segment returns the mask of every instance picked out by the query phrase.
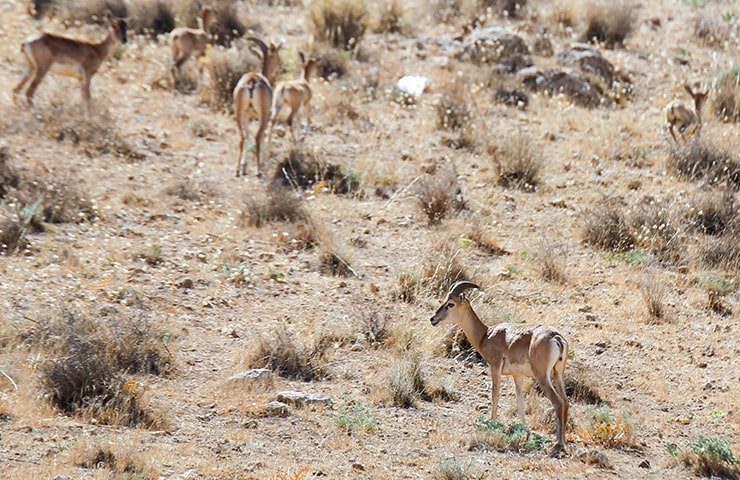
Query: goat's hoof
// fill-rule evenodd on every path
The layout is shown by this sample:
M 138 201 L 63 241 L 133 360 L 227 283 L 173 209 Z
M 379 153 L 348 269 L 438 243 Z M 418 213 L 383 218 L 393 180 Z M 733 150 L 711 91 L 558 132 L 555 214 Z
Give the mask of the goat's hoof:
M 564 445 L 558 444 L 556 444 L 553 448 L 550 454 L 550 457 L 555 458 L 562 458 L 562 457 L 567 455 L 567 451 Z

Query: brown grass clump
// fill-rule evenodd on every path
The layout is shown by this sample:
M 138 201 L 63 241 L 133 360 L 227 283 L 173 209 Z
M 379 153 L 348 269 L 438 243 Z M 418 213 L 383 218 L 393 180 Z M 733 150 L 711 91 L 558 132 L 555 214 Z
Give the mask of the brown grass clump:
M 334 164 L 329 164 L 321 161 L 311 152 L 301 148 L 293 148 L 286 159 L 279 163 L 270 184 L 302 189 L 313 188 L 315 192 L 325 191 L 341 194 L 360 194 L 361 177 L 360 173 L 349 168 Z
M 632 233 L 627 220 L 619 204 L 613 199 L 603 198 L 593 206 L 585 210 L 582 215 L 584 224 L 583 234 L 585 242 L 594 247 L 615 252 L 624 252 L 634 248 L 636 241 Z
M 740 65 L 735 65 L 720 74 L 712 83 L 713 94 L 710 98 L 712 110 L 717 117 L 723 121 L 728 122 L 737 122 L 740 118 Z
M 693 205 L 687 216 L 689 223 L 698 231 L 705 234 L 713 236 L 722 235 L 729 230 L 740 226 L 740 216 L 737 209 L 733 193 L 730 189 L 718 192 L 712 191 L 704 191 L 694 196 Z
M 380 17 L 375 28 L 375 33 L 406 33 L 410 26 L 404 17 L 404 8 L 402 0 L 386 0 L 381 7 Z
M 48 14 L 52 14 L 56 17 L 63 20 L 65 24 L 70 25 L 78 22 L 92 24 L 99 24 L 104 25 L 108 23 L 108 18 L 112 17 L 117 18 L 128 18 L 128 9 L 125 0 L 77 0 L 79 1 L 61 2 L 53 1 L 51 8 L 41 8 Z
M 10 189 L 16 189 L 20 184 L 20 176 L 10 162 L 10 155 L 7 147 L 3 146 L 0 149 L 0 199 L 5 198 Z
M 440 171 L 433 175 L 426 175 L 419 183 L 417 189 L 418 201 L 422 211 L 426 217 L 429 225 L 432 226 L 439 225 L 450 213 L 462 211 L 465 207 L 465 202 L 462 196 L 461 188 L 458 183 L 457 178 L 457 173 L 453 170 Z
M 159 35 L 165 34 L 171 32 L 176 26 L 175 15 L 170 4 L 165 0 L 134 0 L 129 2 L 128 10 L 129 16 L 127 20 L 127 27 L 133 33 L 145 35 L 155 38 Z
M 416 268 L 402 271 L 398 276 L 398 289 L 395 296 L 402 301 L 413 302 L 420 296 L 427 296 L 435 298 L 444 297 L 455 282 L 462 279 L 474 281 L 463 266 L 461 258 L 462 250 L 459 245 L 458 238 L 443 238 L 434 243 L 424 254 Z
M 120 443 L 111 443 L 105 444 L 89 441 L 84 441 L 75 447 L 73 452 L 74 464 L 85 469 L 105 469 L 117 476 L 113 478 L 153 480 L 159 477 L 156 468 L 142 452 L 128 445 L 124 446 Z
M 720 21 L 720 18 L 706 15 L 699 15 L 693 19 L 693 33 L 700 44 L 709 47 L 721 47 L 730 37 L 730 33 L 725 24 Z
M 313 28 L 315 38 L 334 47 L 350 51 L 355 50 L 364 35 L 369 23 L 369 13 L 365 0 L 312 0 L 307 7 L 309 21 Z
M 498 175 L 498 184 L 503 187 L 530 192 L 536 191 L 541 181 L 541 171 L 544 161 L 540 149 L 529 135 L 516 134 L 505 138 L 501 144 L 489 148 L 494 166 Z
M 299 222 L 307 219 L 307 214 L 304 208 L 302 196 L 298 193 L 287 187 L 273 183 L 267 189 L 267 196 L 263 199 L 259 199 L 251 197 L 246 201 L 242 216 L 246 219 L 245 224 L 259 228 L 272 221 L 290 222 Z
M 285 330 L 279 330 L 270 338 L 260 337 L 257 348 L 251 355 L 247 363 L 249 368 L 268 368 L 278 375 L 288 378 L 309 382 L 309 381 L 322 379 L 328 376 L 322 361 L 328 345 L 319 341 L 313 349 L 298 345 L 291 333 Z
M 443 87 L 443 94 L 435 108 L 437 115 L 437 127 L 444 130 L 455 131 L 465 129 L 469 124 L 471 117 L 471 105 L 465 100 L 466 90 L 465 82 L 461 79 L 455 79 Z
M 652 274 L 646 274 L 638 283 L 640 293 L 649 315 L 652 320 L 656 321 L 664 318 L 665 312 L 665 307 L 664 302 L 666 294 L 666 287 Z
M 550 240 L 541 243 L 537 251 L 537 260 L 541 277 L 545 280 L 550 282 L 565 283 L 567 278 L 565 274 L 565 268 L 567 264 L 568 250 L 567 245 Z
M 259 61 L 253 54 L 246 49 L 237 50 L 216 48 L 209 51 L 207 67 L 210 86 L 202 90 L 203 100 L 215 110 L 233 113 L 233 91 L 242 76 L 248 72 L 259 71 Z M 197 82 L 193 78 L 185 80 L 177 89 L 185 93 L 194 89 Z
M 740 189 L 740 163 L 735 154 L 730 151 L 722 149 L 707 140 L 698 140 L 689 143 L 679 148 L 672 150 L 668 160 L 668 169 L 680 178 L 692 181 L 703 181 L 710 185 L 726 186 L 734 190 Z
M 636 424 L 628 411 L 623 409 L 618 411 L 615 411 L 607 405 L 603 405 L 588 409 L 589 423 L 582 434 L 584 441 L 608 447 L 630 447 L 634 445 L 636 441 L 635 431 L 636 429 Z
M 587 26 L 582 38 L 583 42 L 603 43 L 607 48 L 612 48 L 624 45 L 624 42 L 634 28 L 635 18 L 633 11 L 634 7 L 630 1 L 618 1 L 616 2 L 599 2 L 587 9 L 588 12 L 586 20 Z
M 148 319 L 142 318 L 125 320 L 114 318 L 96 319 L 65 313 L 63 317 L 39 326 L 30 336 L 41 342 L 52 358 L 42 370 L 41 382 L 52 404 L 66 413 L 81 415 L 106 424 L 159 428 L 166 424 L 166 420 L 142 405 L 142 396 L 145 391 L 136 381 L 125 378 L 133 374 L 165 374 L 170 370 L 172 359 L 164 344 L 160 342 Z
M 396 359 L 391 366 L 389 376 L 388 383 L 391 399 L 393 404 L 404 408 L 410 408 L 414 406 L 417 400 L 421 398 L 427 390 L 427 384 L 422 365 L 422 353 L 417 349 L 413 348 L 401 354 L 401 357 Z
M 320 78 L 331 80 L 344 77 L 348 70 L 348 55 L 345 51 L 323 44 L 316 44 L 312 52 L 312 57 L 317 59 L 316 71 L 316 75 Z
M 480 4 L 482 8 L 486 9 L 490 8 L 499 15 L 508 18 L 520 18 L 527 4 L 527 0 L 480 0 Z
M 672 205 L 648 197 L 633 208 L 629 218 L 629 223 L 638 247 L 646 250 L 655 255 L 666 264 L 687 264 L 684 231 L 684 220 L 674 210 Z

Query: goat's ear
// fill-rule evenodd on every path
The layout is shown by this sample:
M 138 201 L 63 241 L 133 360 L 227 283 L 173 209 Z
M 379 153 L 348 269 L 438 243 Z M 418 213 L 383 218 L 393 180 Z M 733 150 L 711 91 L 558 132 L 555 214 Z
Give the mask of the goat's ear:
M 304 53 L 301 51 L 298 52 L 298 53 L 300 61 L 304 66 L 306 63 L 306 61 Z

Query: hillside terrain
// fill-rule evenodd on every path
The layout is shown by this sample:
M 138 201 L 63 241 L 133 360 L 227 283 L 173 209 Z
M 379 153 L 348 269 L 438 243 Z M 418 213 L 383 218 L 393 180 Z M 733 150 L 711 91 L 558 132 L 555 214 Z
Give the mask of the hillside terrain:
M 740 439 L 740 294 L 734 290 L 740 269 L 740 159 L 735 96 L 740 46 L 739 6 L 733 1 L 529 1 L 504 14 L 508 2 L 463 0 L 345 3 L 366 14 L 362 39 L 333 47 L 311 20 L 332 2 L 214 1 L 242 22 L 244 37 L 208 49 L 199 83 L 195 59 L 185 64 L 182 83 L 172 85 L 168 35 L 139 32 L 146 2 L 128 2 L 129 41 L 113 51 L 92 80 L 92 112 L 83 110 L 78 79 L 48 74 L 36 92 L 34 108 L 16 106 L 12 92 L 27 66 L 19 45 L 40 29 L 96 40 L 106 35 L 101 25 L 73 20 L 62 6 L 33 19 L 24 0 L 0 3 L 0 227 L 0 474 L 8 480 L 115 478 L 243 479 L 588 478 L 739 478 Z M 566 382 L 571 398 L 567 455 L 550 458 L 555 423 L 550 403 L 527 383 L 527 437 L 515 441 L 499 429 L 518 422 L 513 381 L 503 377 L 498 426 L 489 423 L 491 381 L 487 368 L 452 325 L 433 327 L 429 321 L 453 282 L 463 277 L 481 286 L 470 299 L 484 323 L 540 323 L 556 327 L 570 342 Z M 236 177 L 239 136 L 223 71 L 258 68 L 246 36 L 282 42 L 279 81 L 296 77 L 299 50 L 321 59 L 312 85 L 311 124 L 299 116 L 296 145 L 283 121 L 264 145 L 260 178 L 250 152 L 247 177 Z M 691 105 L 684 83 L 708 90 L 701 134 L 674 142 L 666 128 L 664 109 L 674 98 Z M 423 76 L 428 83 L 418 97 L 395 87 L 407 75 Z M 726 456 L 702 468 L 701 442 L 713 443 Z M 188 11 L 184 2 L 169 2 L 179 27 Z M 89 0 L 74 8 L 105 4 Z

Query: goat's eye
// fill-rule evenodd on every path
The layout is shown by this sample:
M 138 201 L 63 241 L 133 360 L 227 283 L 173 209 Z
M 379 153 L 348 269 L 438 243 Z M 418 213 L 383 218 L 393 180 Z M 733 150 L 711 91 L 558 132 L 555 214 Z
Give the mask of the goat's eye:
M 448 309 L 452 309 L 454 306 L 454 304 L 452 303 L 448 303 L 450 304 L 447 304 L 446 308 Z

